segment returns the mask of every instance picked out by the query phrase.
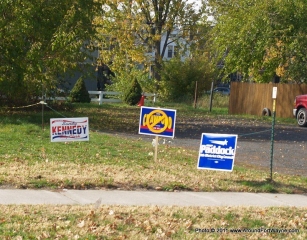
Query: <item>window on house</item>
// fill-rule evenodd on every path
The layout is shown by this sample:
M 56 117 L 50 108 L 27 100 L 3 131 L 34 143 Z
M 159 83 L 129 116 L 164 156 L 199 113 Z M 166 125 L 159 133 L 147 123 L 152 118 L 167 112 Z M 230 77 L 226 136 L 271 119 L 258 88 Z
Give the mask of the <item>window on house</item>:
M 173 56 L 173 46 L 171 45 L 169 46 L 168 47 L 168 55 L 167 56 L 168 58 L 172 58 Z
M 153 78 L 155 74 L 155 65 L 150 65 L 150 67 L 149 78 Z
M 179 47 L 178 46 L 174 46 L 174 56 L 178 56 L 179 51 Z

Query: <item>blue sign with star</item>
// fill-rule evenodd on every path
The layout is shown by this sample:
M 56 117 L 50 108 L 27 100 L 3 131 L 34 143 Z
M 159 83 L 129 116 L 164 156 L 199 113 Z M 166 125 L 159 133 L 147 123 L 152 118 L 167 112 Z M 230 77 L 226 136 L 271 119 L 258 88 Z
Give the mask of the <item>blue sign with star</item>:
M 197 168 L 200 169 L 216 170 L 225 171 L 232 171 L 234 163 L 237 141 L 237 135 L 225 134 L 203 133 L 202 134 L 199 152 L 198 163 Z

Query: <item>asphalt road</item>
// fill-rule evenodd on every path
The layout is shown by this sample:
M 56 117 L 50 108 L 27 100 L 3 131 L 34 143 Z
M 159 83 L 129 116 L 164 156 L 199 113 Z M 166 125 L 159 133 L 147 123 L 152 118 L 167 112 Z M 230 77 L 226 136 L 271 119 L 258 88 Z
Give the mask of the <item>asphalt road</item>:
M 250 125 L 241 124 L 238 121 L 237 124 L 205 124 L 189 123 L 190 126 L 184 128 L 180 128 L 176 133 L 176 140 L 179 144 L 186 140 L 185 145 L 191 147 L 194 145 L 199 148 L 201 133 L 213 133 L 236 134 L 238 135 L 238 139 L 235 162 L 243 163 L 246 165 L 251 165 L 270 170 L 271 160 L 272 158 L 272 169 L 275 174 L 282 173 L 296 175 L 307 176 L 307 128 L 297 127 L 299 126 L 275 125 L 274 128 L 274 134 L 272 139 L 272 124 Z M 192 131 L 188 129 L 193 129 Z
M 220 121 L 214 121 L 213 123 L 207 122 L 204 123 L 200 122 L 196 122 L 180 123 L 176 124 L 176 138 L 186 138 L 195 139 L 199 138 L 201 133 L 218 133 L 237 134 L 240 140 L 257 141 L 271 141 L 272 125 L 271 123 L 256 123 L 240 121 L 241 120 L 233 121 L 222 120 Z M 304 128 L 292 125 L 290 126 L 284 124 L 280 125 L 275 123 L 274 130 L 274 140 L 280 142 L 305 142 L 307 139 L 307 128 Z
M 176 123 L 175 138 L 166 141 L 173 145 L 191 148 L 198 150 L 200 146 L 201 133 L 213 133 L 234 134 L 238 134 L 238 140 L 235 160 L 235 164 L 240 163 L 247 166 L 251 165 L 270 172 L 271 162 L 272 159 L 272 169 L 275 174 L 281 173 L 285 174 L 294 175 L 307 176 L 307 128 L 303 128 L 296 126 L 279 125 L 275 123 L 274 130 L 274 137 L 272 142 L 272 125 L 263 123 L 259 124 L 248 124 L 239 121 L 231 122 L 222 122 L 216 121 L 213 123 L 194 122 Z M 118 133 L 127 137 L 136 137 L 151 141 L 156 137 L 152 136 L 124 133 Z

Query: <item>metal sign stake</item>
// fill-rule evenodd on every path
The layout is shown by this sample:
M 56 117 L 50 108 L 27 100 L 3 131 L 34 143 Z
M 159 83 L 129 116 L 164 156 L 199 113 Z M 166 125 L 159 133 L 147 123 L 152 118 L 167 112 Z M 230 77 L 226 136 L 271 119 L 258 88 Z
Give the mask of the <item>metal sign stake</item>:
M 274 147 L 274 128 L 275 124 L 276 110 L 276 103 L 277 91 L 277 87 L 273 87 L 273 92 L 272 96 L 273 100 L 273 111 L 272 122 L 271 139 L 271 150 L 270 167 L 270 181 L 274 180 L 273 179 L 272 173 L 273 171 L 273 165 Z

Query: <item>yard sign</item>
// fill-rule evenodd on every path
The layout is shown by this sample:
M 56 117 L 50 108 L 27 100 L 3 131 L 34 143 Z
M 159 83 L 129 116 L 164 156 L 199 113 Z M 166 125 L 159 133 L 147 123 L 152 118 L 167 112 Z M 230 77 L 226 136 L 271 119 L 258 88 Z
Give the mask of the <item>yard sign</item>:
M 50 128 L 51 142 L 57 142 L 78 141 L 89 141 L 89 124 L 88 119 L 89 118 L 86 117 L 82 118 L 56 118 L 50 119 Z
M 200 145 L 198 163 L 197 169 L 202 169 L 215 170 L 226 171 L 232 171 L 233 169 L 235 154 L 237 142 L 237 135 L 221 134 L 207 133 L 203 133 Z
M 176 114 L 176 110 L 158 108 L 146 107 L 142 106 L 141 108 L 139 126 L 139 134 L 153 135 L 157 136 L 168 137 L 174 137 L 175 129 Z

